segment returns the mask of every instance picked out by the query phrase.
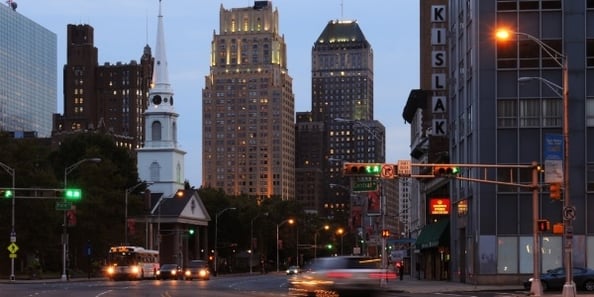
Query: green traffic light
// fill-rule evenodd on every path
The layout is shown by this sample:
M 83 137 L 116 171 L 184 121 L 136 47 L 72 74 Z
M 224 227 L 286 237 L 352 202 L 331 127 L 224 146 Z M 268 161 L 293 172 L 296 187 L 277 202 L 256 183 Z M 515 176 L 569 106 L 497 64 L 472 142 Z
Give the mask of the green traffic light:
M 14 194 L 12 190 L 4 190 L 2 194 L 3 197 L 6 198 L 11 198 L 15 195 Z
M 189 235 L 194 235 L 195 231 L 194 229 L 189 229 L 188 231 Z
M 381 165 L 379 164 L 370 164 L 365 166 L 365 172 L 368 174 L 379 174 L 381 171 Z
M 66 189 L 65 192 L 65 199 L 70 200 L 81 200 L 82 196 L 82 192 L 81 189 Z
M 332 249 L 332 244 L 327 244 L 327 249 Z

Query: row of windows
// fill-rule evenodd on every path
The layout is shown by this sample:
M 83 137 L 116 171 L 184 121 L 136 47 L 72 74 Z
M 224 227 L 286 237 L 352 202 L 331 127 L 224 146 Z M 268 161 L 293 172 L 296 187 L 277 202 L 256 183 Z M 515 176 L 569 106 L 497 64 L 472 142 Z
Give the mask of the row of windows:
M 514 99 L 505 99 L 497 100 L 497 120 L 498 128 L 514 128 L 557 127 L 561 127 L 562 123 L 562 100 L 556 99 L 522 99 L 518 100 Z
M 562 0 L 548 0 L 528 1 L 506 0 L 497 0 L 497 10 L 500 11 L 523 10 L 562 10 Z M 592 1 L 588 1 L 589 8 L 593 8 L 590 6 Z
M 539 44 L 531 40 L 518 40 L 517 42 L 505 41 L 497 43 L 497 66 L 500 68 L 558 68 L 561 61 L 560 60 L 556 60 L 546 53 Z M 586 61 L 588 67 L 594 67 L 594 39 L 586 39 Z M 562 40 L 542 40 L 543 43 L 555 50 L 559 52 L 563 52 L 562 45 Z

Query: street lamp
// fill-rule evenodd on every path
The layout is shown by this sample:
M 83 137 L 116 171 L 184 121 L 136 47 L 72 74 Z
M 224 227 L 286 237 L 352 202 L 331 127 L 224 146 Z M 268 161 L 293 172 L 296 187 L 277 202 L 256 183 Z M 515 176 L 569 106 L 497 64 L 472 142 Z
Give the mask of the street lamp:
M 15 221 L 15 195 L 13 192 L 12 197 L 12 203 L 11 228 L 10 239 L 11 243 L 12 243 L 16 242 Z M 11 190 L 14 191 L 15 185 L 15 170 L 4 163 L 0 162 L 0 167 L 2 167 L 12 178 Z M 14 259 L 15 258 L 11 257 L 11 269 L 10 280 L 13 281 L 15 280 L 14 267 Z
M 564 211 L 573 207 L 570 202 L 569 187 L 569 121 L 568 111 L 569 99 L 568 94 L 569 90 L 568 79 L 568 57 L 539 39 L 529 34 L 521 32 L 513 32 L 505 30 L 500 30 L 496 32 L 496 37 L 503 40 L 508 39 L 511 34 L 518 36 L 524 37 L 534 42 L 561 67 L 563 83 L 561 87 L 543 78 L 537 78 L 545 83 L 549 88 L 554 89 L 555 93 L 561 90 L 563 109 L 563 127 L 562 131 L 564 143 L 563 162 Z M 562 293 L 563 297 L 576 296 L 576 287 L 573 281 L 572 252 L 572 238 L 571 236 L 572 222 L 570 218 L 564 218 L 564 260 L 565 274 L 566 278 Z M 531 289 L 532 294 L 538 296 L 542 295 L 542 286 L 540 282 L 540 263 L 536 263 L 538 259 L 536 255 L 540 249 L 537 249 L 538 236 L 536 234 L 538 231 L 537 222 L 533 221 L 534 239 L 534 255 L 535 253 L 534 274 Z
M 218 219 L 221 214 L 228 210 L 234 210 L 237 208 L 233 207 L 228 207 L 218 212 L 215 217 L 215 232 L 214 261 L 214 271 L 215 275 L 217 275 L 218 257 Z
M 63 256 L 62 263 L 63 266 L 61 278 L 63 281 L 67 280 L 66 267 L 68 241 L 67 224 L 66 209 L 63 213 L 63 224 L 62 247 L 62 252 Z M 70 173 L 79 166 L 84 163 L 89 162 L 96 163 L 101 162 L 101 158 L 85 158 L 65 168 L 64 173 L 64 188 L 67 189 L 67 177 L 69 173 Z
M 124 245 L 128 244 L 128 199 L 129 194 L 137 188 L 142 185 L 151 185 L 154 183 L 152 182 L 147 182 L 143 181 L 125 190 L 125 209 L 124 230 Z
M 341 245 L 340 254 L 341 256 L 344 255 L 343 250 L 343 240 L 345 232 L 343 228 L 339 228 L 337 231 L 337 233 L 341 238 Z
M 321 230 L 316 230 L 316 232 L 314 234 L 314 258 L 317 258 L 317 236 L 319 235 L 319 231 Z M 327 231 L 331 227 L 328 225 L 324 225 L 323 229 Z
M 250 220 L 250 253 L 249 258 L 250 274 L 251 274 L 253 270 L 252 269 L 253 263 L 252 265 L 253 253 L 254 253 L 253 248 L 254 250 L 253 243 L 253 224 L 255 220 L 263 214 L 266 216 L 268 216 L 268 212 L 264 212 L 266 213 L 260 213 Z
M 289 219 L 285 220 L 276 225 L 276 269 L 278 273 L 280 271 L 279 262 L 279 228 L 286 223 L 293 224 L 295 221 L 292 219 Z

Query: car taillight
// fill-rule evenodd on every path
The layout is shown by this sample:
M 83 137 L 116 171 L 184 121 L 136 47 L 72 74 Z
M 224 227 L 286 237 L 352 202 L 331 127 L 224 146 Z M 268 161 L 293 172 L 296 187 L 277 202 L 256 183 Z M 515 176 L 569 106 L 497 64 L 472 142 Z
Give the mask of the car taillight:
M 344 272 L 329 272 L 325 275 L 329 278 L 342 279 L 347 279 L 352 277 L 352 273 Z

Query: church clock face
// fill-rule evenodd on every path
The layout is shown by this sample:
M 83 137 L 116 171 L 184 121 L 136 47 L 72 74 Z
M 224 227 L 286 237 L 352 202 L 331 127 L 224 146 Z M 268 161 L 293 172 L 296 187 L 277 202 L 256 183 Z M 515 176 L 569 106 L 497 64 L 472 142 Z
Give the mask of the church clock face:
M 160 95 L 155 95 L 152 100 L 153 104 L 158 105 L 160 105 L 162 101 L 162 99 Z

